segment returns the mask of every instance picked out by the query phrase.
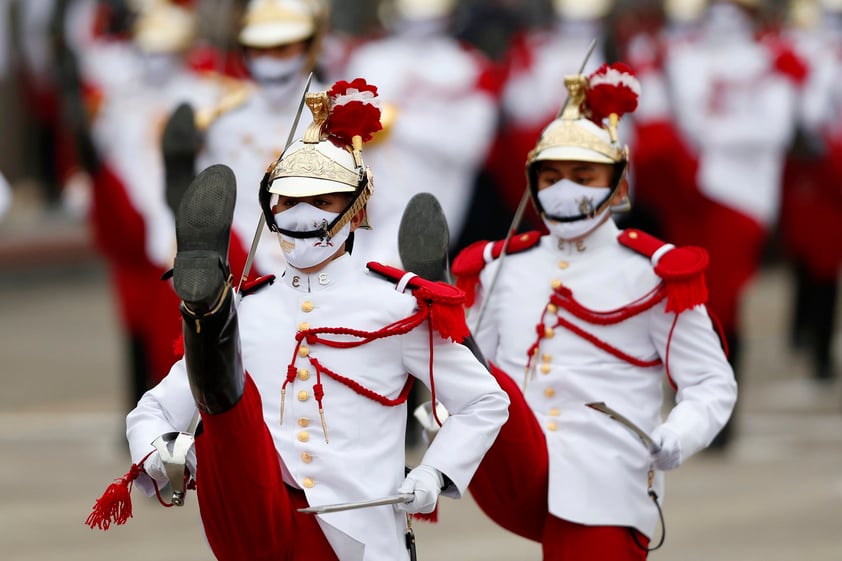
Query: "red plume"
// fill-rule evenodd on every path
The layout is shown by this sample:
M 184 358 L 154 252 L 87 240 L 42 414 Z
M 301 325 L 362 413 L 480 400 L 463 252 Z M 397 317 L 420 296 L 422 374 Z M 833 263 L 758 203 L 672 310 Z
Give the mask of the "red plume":
M 330 99 L 330 113 L 326 128 L 329 136 L 341 144 L 350 145 L 353 136 L 360 136 L 364 142 L 370 140 L 376 132 L 382 129 L 382 125 L 380 121 L 381 112 L 375 103 L 377 99 L 377 88 L 360 77 L 350 82 L 344 81 L 338 81 L 327 92 Z
M 603 120 L 613 113 L 622 118 L 624 114 L 632 112 L 637 108 L 640 91 L 640 85 L 633 70 L 624 63 L 619 62 L 611 65 L 604 64 L 588 78 L 589 88 L 587 92 L 587 103 L 591 112 L 591 120 L 601 125 Z

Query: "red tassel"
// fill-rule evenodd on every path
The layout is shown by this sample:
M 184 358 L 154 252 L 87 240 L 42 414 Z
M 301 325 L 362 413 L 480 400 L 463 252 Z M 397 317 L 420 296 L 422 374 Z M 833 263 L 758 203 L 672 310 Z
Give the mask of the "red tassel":
M 479 283 L 479 276 L 485 265 L 484 256 L 484 249 L 489 242 L 485 240 L 481 240 L 473 243 L 462 250 L 455 258 L 451 268 L 451 271 L 456 279 L 456 286 L 464 292 L 466 296 L 466 306 L 471 307 L 475 303 L 476 295 L 476 288 Z
M 431 513 L 417 513 L 413 514 L 413 518 L 416 520 L 432 523 L 438 523 L 438 504 Z
M 466 323 L 464 310 L 461 304 L 439 303 L 434 300 L 432 303 L 430 320 L 433 328 L 441 334 L 445 338 L 449 338 L 460 344 L 470 333 Z
M 132 515 L 131 491 L 133 483 L 143 470 L 139 465 L 133 464 L 127 474 L 111 483 L 103 494 L 96 502 L 91 513 L 85 522 L 92 530 L 96 527 L 104 531 L 108 530 L 112 522 L 119 526 L 125 523 Z
M 708 253 L 702 248 L 694 246 L 688 246 L 670 250 L 663 255 L 655 267 L 655 272 L 664 279 L 667 292 L 667 298 L 666 311 L 678 313 L 706 302 L 708 298 L 708 293 L 704 273 L 709 261 Z

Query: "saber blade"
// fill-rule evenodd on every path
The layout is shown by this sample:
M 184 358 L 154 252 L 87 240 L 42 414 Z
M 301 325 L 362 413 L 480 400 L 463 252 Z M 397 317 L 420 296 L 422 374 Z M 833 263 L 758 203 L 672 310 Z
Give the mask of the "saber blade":
M 314 514 L 322 514 L 363 508 L 387 505 L 408 503 L 413 501 L 415 497 L 414 493 L 403 493 L 399 494 L 371 500 L 357 502 L 341 503 L 329 505 L 314 506 L 298 509 L 298 512 Z
M 588 407 L 607 415 L 612 419 L 623 425 L 637 436 L 653 455 L 660 451 L 660 447 L 650 436 L 634 423 L 626 417 L 610 407 L 604 402 L 593 402 L 585 404 Z

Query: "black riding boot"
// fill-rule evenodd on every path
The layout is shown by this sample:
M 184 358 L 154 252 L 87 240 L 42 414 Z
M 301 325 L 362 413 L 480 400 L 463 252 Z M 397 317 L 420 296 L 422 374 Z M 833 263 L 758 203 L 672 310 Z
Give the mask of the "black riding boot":
M 183 326 L 185 357 L 191 390 L 198 407 L 205 413 L 216 414 L 224 412 L 235 405 L 243 394 L 244 378 L 240 349 L 237 314 L 227 256 L 236 195 L 236 182 L 232 171 L 224 165 L 214 165 L 204 170 L 191 182 L 179 204 L 176 220 L 177 251 L 173 271 L 173 287 L 182 301 Z

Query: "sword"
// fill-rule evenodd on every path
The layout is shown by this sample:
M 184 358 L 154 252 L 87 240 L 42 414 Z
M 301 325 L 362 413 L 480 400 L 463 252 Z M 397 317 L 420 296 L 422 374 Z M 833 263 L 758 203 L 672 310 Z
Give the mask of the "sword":
M 241 285 L 246 278 L 252 266 L 256 251 L 261 235 L 266 223 L 265 215 L 261 211 L 257 226 L 244 267 L 242 275 L 237 286 L 237 291 L 239 294 Z M 289 132 L 288 137 L 281 155 L 287 150 L 292 143 L 298 126 L 305 102 L 306 95 L 309 90 L 313 77 L 313 72 L 310 72 L 303 91 L 292 126 Z
M 610 407 L 604 402 L 592 402 L 584 405 L 607 415 L 612 419 L 623 425 L 638 437 L 651 454 L 657 454 L 660 450 L 660 446 L 645 432 L 629 419 Z
M 488 292 L 484 295 L 475 326 L 471 329 L 472 333 L 477 333 L 479 329 L 492 293 L 497 283 L 508 248 L 510 241 L 519 227 L 531 194 L 527 185 L 522 196 L 512 221 L 507 232 L 498 262 L 498 267 L 489 285 Z M 591 42 L 580 67 L 578 74 L 582 74 L 593 51 L 596 45 L 596 39 L 593 39 Z M 556 118 L 560 117 L 570 101 L 569 94 Z
M 314 506 L 298 509 L 299 513 L 322 514 L 350 510 L 377 506 L 408 503 L 415 499 L 414 493 L 400 493 L 402 494 L 393 495 L 377 499 L 355 502 L 333 504 L 331 505 Z

